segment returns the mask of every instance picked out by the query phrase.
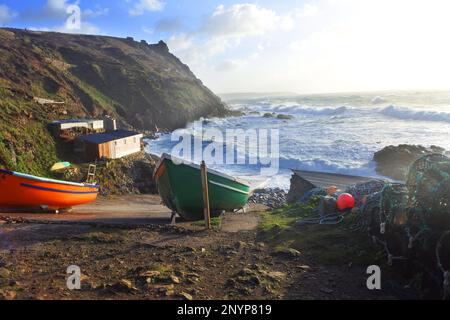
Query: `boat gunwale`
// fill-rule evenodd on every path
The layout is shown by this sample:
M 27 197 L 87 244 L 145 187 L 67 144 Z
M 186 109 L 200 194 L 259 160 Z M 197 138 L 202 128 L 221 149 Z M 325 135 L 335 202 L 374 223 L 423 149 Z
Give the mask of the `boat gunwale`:
M 201 169 L 201 166 L 192 162 L 176 157 L 166 153 L 163 153 L 160 158 L 160 159 L 155 167 L 154 174 L 154 176 L 157 171 L 157 170 L 166 159 L 172 161 L 173 163 L 173 159 L 175 159 L 180 162 L 180 163 L 199 170 Z M 222 173 L 213 169 L 208 169 L 208 172 L 226 179 L 236 182 L 245 186 L 251 189 L 251 185 L 250 183 L 246 181 L 232 176 L 224 173 Z
M 291 168 L 290 170 L 295 174 L 301 176 L 301 173 L 319 174 L 339 177 L 346 178 L 365 179 L 382 180 L 388 180 L 390 179 L 386 177 L 366 176 L 354 175 L 339 173 L 320 171 L 313 171 L 307 170 L 295 169 Z
M 65 181 L 47 178 L 41 177 L 36 176 L 22 173 L 8 170 L 4 169 L 0 169 L 0 173 L 2 173 L 10 175 L 29 180 L 31 180 L 48 183 L 56 184 L 73 186 L 99 189 L 100 187 L 99 185 L 80 183 Z
M 69 190 L 57 189 L 28 184 L 24 183 L 19 184 L 23 187 L 35 189 L 43 191 L 59 193 L 71 194 L 78 195 L 94 194 L 98 194 L 98 189 L 94 191 L 85 191 Z

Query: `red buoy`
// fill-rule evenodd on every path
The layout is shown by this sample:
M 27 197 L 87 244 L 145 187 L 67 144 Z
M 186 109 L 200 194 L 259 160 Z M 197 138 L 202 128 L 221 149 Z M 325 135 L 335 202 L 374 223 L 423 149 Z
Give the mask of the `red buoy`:
M 342 210 L 351 209 L 355 207 L 355 201 L 354 197 L 350 194 L 346 193 L 340 194 L 337 200 L 337 205 L 340 210 Z

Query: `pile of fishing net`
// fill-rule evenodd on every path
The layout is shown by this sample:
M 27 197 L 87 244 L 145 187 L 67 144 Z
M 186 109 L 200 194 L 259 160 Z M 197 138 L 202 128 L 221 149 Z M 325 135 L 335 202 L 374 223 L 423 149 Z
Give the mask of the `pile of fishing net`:
M 450 299 L 450 158 L 439 154 L 433 154 L 422 157 L 411 166 L 406 184 L 394 183 L 387 184 L 381 191 L 370 194 L 361 208 L 359 227 L 363 228 L 368 231 L 374 242 L 380 243 L 385 249 L 388 259 L 388 264 L 392 265 L 397 261 L 401 261 L 408 266 L 409 272 L 420 272 L 423 276 L 421 281 L 423 286 L 439 288 L 444 299 Z

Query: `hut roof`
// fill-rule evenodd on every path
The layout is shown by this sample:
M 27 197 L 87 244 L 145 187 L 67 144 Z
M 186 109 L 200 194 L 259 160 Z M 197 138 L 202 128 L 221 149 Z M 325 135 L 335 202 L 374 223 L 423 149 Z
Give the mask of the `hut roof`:
M 104 133 L 93 134 L 80 136 L 76 139 L 79 140 L 86 141 L 99 144 L 105 143 L 107 142 L 125 138 L 140 135 L 140 133 L 132 131 L 120 130 L 115 130 L 117 131 L 113 131 Z

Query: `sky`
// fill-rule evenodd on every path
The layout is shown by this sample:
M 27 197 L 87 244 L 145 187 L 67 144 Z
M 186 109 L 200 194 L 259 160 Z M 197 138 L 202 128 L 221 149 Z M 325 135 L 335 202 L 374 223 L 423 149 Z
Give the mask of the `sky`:
M 210 88 L 217 93 L 242 92 L 281 92 L 314 93 L 395 90 L 429 90 L 450 89 L 450 0 L 261 0 L 257 1 L 205 0 L 118 0 L 114 1 L 98 0 L 38 0 L 32 1 L 0 0 L 0 26 L 63 32 L 109 35 L 121 37 L 131 36 L 138 40 L 144 39 L 153 43 L 162 39 L 168 44 L 170 51 L 182 60 Z M 80 20 L 75 19 L 78 7 Z

